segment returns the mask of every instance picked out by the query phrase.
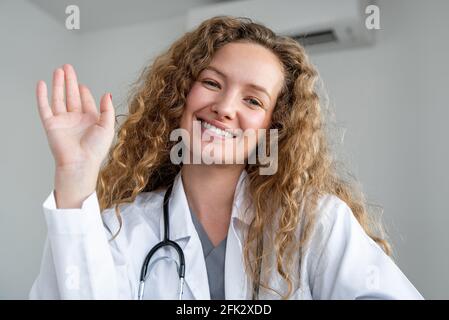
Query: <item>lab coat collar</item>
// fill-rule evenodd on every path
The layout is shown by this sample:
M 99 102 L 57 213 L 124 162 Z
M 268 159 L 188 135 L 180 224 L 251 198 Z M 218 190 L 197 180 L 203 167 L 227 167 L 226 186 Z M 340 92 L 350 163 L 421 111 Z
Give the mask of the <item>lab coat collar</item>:
M 171 196 L 169 200 L 169 210 L 170 232 L 170 239 L 174 241 L 179 240 L 183 238 L 189 238 L 195 231 L 194 226 L 191 220 L 189 209 L 189 207 L 183 185 L 182 181 L 181 172 L 179 172 L 175 178 L 174 182 Z M 163 218 L 161 220 L 161 233 L 164 229 Z
M 172 194 L 169 203 L 170 239 L 178 242 L 184 252 L 186 261 L 186 283 L 190 288 L 195 299 L 210 299 L 210 292 L 207 274 L 207 270 L 200 240 L 192 220 L 188 203 L 182 181 L 181 171 L 174 179 Z M 241 227 L 245 227 L 249 225 L 251 217 L 251 210 L 246 211 L 248 201 L 246 196 L 247 180 L 247 173 L 244 169 L 240 176 L 235 190 L 232 210 L 231 221 L 228 232 L 227 245 L 225 264 L 225 291 L 226 299 L 245 299 L 248 286 L 247 279 L 245 275 L 242 257 L 242 236 Z M 160 224 L 161 237 L 162 237 L 164 228 L 163 219 L 161 219 Z M 243 223 L 239 228 L 236 224 L 237 221 Z M 195 269 L 195 273 L 191 272 Z
M 182 181 L 181 170 L 177 175 L 174 180 L 172 195 L 169 203 L 170 217 L 169 215 L 170 225 L 170 238 L 174 241 L 184 238 L 188 238 L 196 231 L 191 218 L 190 211 Z M 248 200 L 246 196 L 246 189 L 248 185 L 248 174 L 244 169 L 239 178 L 234 195 L 233 206 L 231 220 L 237 220 L 243 223 L 244 225 L 249 226 L 252 217 L 251 214 L 251 210 L 245 212 L 248 205 Z M 160 227 L 162 232 L 164 230 L 163 219 L 161 219 Z
M 247 190 L 249 183 L 248 181 L 249 177 L 246 171 L 244 169 L 239 178 L 236 188 L 234 196 L 233 205 L 232 215 L 231 220 L 237 220 L 243 223 L 247 228 L 249 225 L 253 217 L 252 214 L 253 210 L 245 210 L 249 208 L 249 199 L 247 196 Z
M 174 178 L 172 193 L 169 202 L 170 240 L 177 242 L 183 251 L 185 259 L 186 270 L 185 271 L 185 281 L 195 299 L 202 300 L 206 300 L 210 299 L 210 293 L 207 274 L 207 270 L 201 243 L 192 220 L 189 207 L 183 185 L 182 181 L 181 172 Z M 161 240 L 162 240 L 164 229 L 164 221 L 161 214 L 160 225 Z

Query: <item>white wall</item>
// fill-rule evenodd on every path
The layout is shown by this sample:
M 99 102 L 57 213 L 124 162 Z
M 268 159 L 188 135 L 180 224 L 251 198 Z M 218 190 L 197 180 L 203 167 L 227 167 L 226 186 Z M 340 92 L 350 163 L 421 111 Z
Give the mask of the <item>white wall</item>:
M 154 57 L 165 49 L 178 37 L 182 35 L 184 28 L 184 17 L 173 17 L 173 18 L 141 25 L 137 25 L 111 30 L 88 33 L 82 36 L 82 55 L 75 58 L 75 68 L 79 69 L 80 77 L 89 86 L 99 99 L 104 92 L 112 92 L 114 105 L 120 108 L 121 113 L 126 112 L 127 108 L 125 101 L 130 84 L 137 79 L 143 67 L 151 63 Z
M 22 0 L 9 0 L 0 4 L 0 79 L 1 107 L 3 111 L 3 124 L 0 128 L 0 136 L 3 137 L 0 161 L 1 178 L 0 189 L 1 200 L 0 217 L 0 299 L 27 298 L 28 292 L 38 272 L 46 231 L 42 209 L 42 203 L 52 190 L 54 169 L 53 161 L 39 117 L 35 99 L 35 85 L 39 79 L 44 79 L 50 87 L 53 69 L 65 63 L 74 64 L 80 81 L 89 86 L 97 100 L 105 92 L 112 92 L 114 102 L 118 104 L 126 95 L 128 84 L 135 79 L 141 68 L 152 55 L 171 43 L 183 30 L 183 18 L 176 18 L 145 25 L 89 34 L 81 37 L 74 31 L 65 30 L 63 23 L 45 14 L 32 4 Z M 65 19 L 64 11 L 60 19 Z
M 1 142 L 0 173 L 1 178 L 0 189 L 1 200 L 0 217 L 0 298 L 24 298 L 36 273 L 42 252 L 45 229 L 41 207 L 42 201 L 52 186 L 53 173 L 52 161 L 43 130 L 40 124 L 34 94 L 36 81 L 41 78 L 48 82 L 51 78 L 51 70 L 65 61 L 72 60 L 77 38 L 70 36 L 54 21 L 25 1 L 1 1 L 0 6 L 0 86 L 2 118 L 0 129 Z
M 445 138 L 449 136 L 449 127 L 446 123 L 449 118 L 446 95 L 449 78 L 449 65 L 446 57 L 449 47 L 447 33 L 449 22 L 445 16 L 449 10 L 449 2 L 435 0 L 427 2 L 417 1 L 385 1 L 378 1 L 381 14 L 381 30 L 376 31 L 377 45 L 369 48 L 321 54 L 311 57 L 317 66 L 329 92 L 331 102 L 335 106 L 338 122 L 347 128 L 345 136 L 344 149 L 349 156 L 350 164 L 363 186 L 369 201 L 384 206 L 384 217 L 395 251 L 396 261 L 403 271 L 427 299 L 449 298 L 449 259 L 448 255 L 449 235 L 445 230 L 449 224 L 449 206 L 446 200 L 449 193 L 449 174 L 445 166 L 449 161 L 449 149 Z
M 420 133 L 419 141 L 420 151 L 420 176 L 415 182 L 420 186 L 419 193 L 424 198 L 420 207 L 419 218 L 415 224 L 417 233 L 416 240 L 421 239 L 423 243 L 421 261 L 416 264 L 422 264 L 422 274 L 428 275 L 427 284 L 423 278 L 423 285 L 429 293 L 429 297 L 449 299 L 449 233 L 447 229 L 449 225 L 449 172 L 447 168 L 449 161 L 449 144 L 447 138 L 449 134 L 449 128 L 448 124 L 449 116 L 448 90 L 449 82 L 449 63 L 447 58 L 449 50 L 449 39 L 447 31 L 449 30 L 449 21 L 447 16 L 449 12 L 449 2 L 440 0 L 434 7 L 427 6 L 421 4 L 416 19 L 420 22 L 416 24 L 414 29 L 420 40 L 414 47 L 421 55 L 419 73 L 415 76 L 418 80 L 419 86 L 418 90 L 423 93 L 419 96 L 419 124 L 418 129 Z M 423 229 L 419 228 L 419 223 L 423 220 Z M 417 253 L 410 250 L 410 258 Z
M 449 67 L 445 57 L 449 45 L 444 30 L 449 30 L 449 23 L 443 15 L 449 11 L 449 3 L 442 0 L 433 0 L 431 5 L 418 1 L 379 1 L 382 30 L 377 31 L 378 43 L 374 47 L 321 54 L 312 56 L 327 87 L 332 104 L 336 109 L 338 123 L 346 127 L 344 150 L 348 157 L 349 165 L 361 182 L 370 201 L 384 206 L 384 216 L 395 250 L 397 264 L 426 298 L 449 298 L 449 281 L 448 234 L 445 229 L 448 224 L 448 173 L 445 169 L 449 154 L 444 138 L 449 136 L 448 127 L 445 123 L 449 116 L 444 99 L 449 78 Z M 166 48 L 183 30 L 183 16 L 159 22 L 79 35 L 64 29 L 61 25 L 25 1 L 0 2 L 0 87 L 3 114 L 6 120 L 0 128 L 2 141 L 0 194 L 2 201 L 0 220 L 0 298 L 25 298 L 39 267 L 45 233 L 41 204 L 53 187 L 53 161 L 38 117 L 34 95 L 34 87 L 37 80 L 42 78 L 50 83 L 52 69 L 66 62 L 72 63 L 77 69 L 80 81 L 91 87 L 97 100 L 103 92 L 111 91 L 116 104 L 123 102 L 128 86 L 152 55 Z

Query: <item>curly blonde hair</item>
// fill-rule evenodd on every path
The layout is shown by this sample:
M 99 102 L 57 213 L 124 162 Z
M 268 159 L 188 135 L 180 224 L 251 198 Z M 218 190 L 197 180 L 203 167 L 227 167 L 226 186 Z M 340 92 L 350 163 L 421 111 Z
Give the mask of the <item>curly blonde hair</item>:
M 284 69 L 285 81 L 273 111 L 271 127 L 278 129 L 278 172 L 274 175 L 259 175 L 259 164 L 247 164 L 248 191 L 254 213 L 254 217 L 245 236 L 244 251 L 245 270 L 253 282 L 261 283 L 261 287 L 275 291 L 284 299 L 289 298 L 300 275 L 291 271 L 297 252 L 303 252 L 314 226 L 317 202 L 320 195 L 331 194 L 337 196 L 347 204 L 366 233 L 390 255 L 391 249 L 387 241 L 374 231 L 382 230 L 380 223 L 374 221 L 368 213 L 366 202 L 362 193 L 354 183 L 338 174 L 336 163 L 331 154 L 326 137 L 319 98 L 315 86 L 318 75 L 301 45 L 291 38 L 277 35 L 268 28 L 247 18 L 224 16 L 217 16 L 203 22 L 194 30 L 185 34 L 175 42 L 149 66 L 145 67 L 132 89 L 129 98 L 129 114 L 118 130 L 117 138 L 99 175 L 97 190 L 101 210 L 114 206 L 121 227 L 120 204 L 132 203 L 138 194 L 168 187 L 182 168 L 170 162 L 170 150 L 176 142 L 169 139 L 171 131 L 178 128 L 190 88 L 202 70 L 207 67 L 216 51 L 228 43 L 239 41 L 262 45 L 277 56 Z M 259 273 L 264 257 L 275 251 L 275 263 L 264 268 L 264 274 L 275 268 L 287 285 L 288 290 L 284 293 L 272 289 Z M 300 224 L 302 229 L 297 240 L 297 228 Z M 264 250 L 258 250 L 261 240 Z

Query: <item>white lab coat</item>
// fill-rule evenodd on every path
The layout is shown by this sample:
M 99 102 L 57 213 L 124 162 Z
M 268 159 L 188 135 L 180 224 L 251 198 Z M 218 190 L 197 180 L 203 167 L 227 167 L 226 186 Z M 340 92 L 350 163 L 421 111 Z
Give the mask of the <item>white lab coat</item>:
M 122 206 L 121 210 L 123 222 L 122 230 L 114 241 L 108 241 L 117 230 L 119 225 L 113 209 L 107 209 L 101 216 L 96 193 L 91 194 L 83 203 L 81 209 L 56 209 L 53 191 L 43 204 L 48 230 L 40 272 L 32 287 L 30 294 L 31 299 L 137 299 L 140 271 L 145 256 L 154 245 L 163 239 L 163 191 L 140 193 L 133 203 Z M 346 204 L 336 196 L 328 195 L 319 199 L 317 221 L 308 247 L 300 264 L 300 285 L 290 299 L 423 299 L 420 294 L 395 264 L 364 231 Z M 170 238 L 178 243 L 184 251 L 186 267 L 185 283 L 183 299 L 210 299 L 207 272 L 200 239 L 192 221 L 180 174 L 175 179 L 170 205 Z M 244 233 L 251 219 L 250 215 L 243 216 L 243 208 L 246 203 L 245 190 L 247 173 L 243 170 L 236 188 L 231 221 L 228 232 L 225 265 L 225 299 L 251 299 L 251 285 L 244 271 L 242 247 Z M 175 299 L 178 279 L 174 263 L 167 260 L 160 260 L 151 271 L 146 282 L 145 299 Z M 283 292 L 287 288 L 275 270 L 272 274 L 272 285 Z M 278 295 L 273 292 L 260 289 L 260 299 L 279 299 Z M 168 255 L 177 256 L 166 249 L 160 256 Z

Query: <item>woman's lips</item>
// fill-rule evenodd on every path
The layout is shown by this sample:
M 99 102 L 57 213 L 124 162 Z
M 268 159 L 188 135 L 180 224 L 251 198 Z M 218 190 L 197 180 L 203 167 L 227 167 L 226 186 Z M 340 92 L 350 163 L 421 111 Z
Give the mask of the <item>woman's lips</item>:
M 195 122 L 199 123 L 201 130 L 201 139 L 203 140 L 210 141 L 209 137 L 214 137 L 214 140 L 217 139 L 225 140 L 230 139 L 234 139 L 236 138 L 235 134 L 233 138 L 227 137 L 226 137 L 215 132 L 214 131 L 207 128 L 204 128 L 202 124 L 203 120 L 194 116 L 194 122 Z M 206 136 L 203 135 L 207 134 L 206 135 Z
M 207 129 L 202 126 L 201 127 L 201 134 L 202 140 L 210 141 L 209 137 L 214 137 L 214 141 L 216 138 L 222 140 L 233 139 L 235 138 L 227 138 L 224 136 L 218 134 L 211 130 Z

